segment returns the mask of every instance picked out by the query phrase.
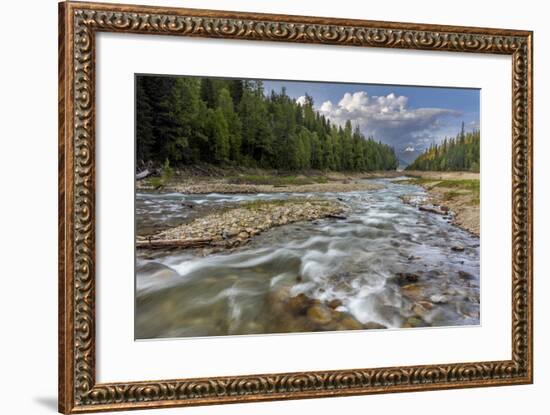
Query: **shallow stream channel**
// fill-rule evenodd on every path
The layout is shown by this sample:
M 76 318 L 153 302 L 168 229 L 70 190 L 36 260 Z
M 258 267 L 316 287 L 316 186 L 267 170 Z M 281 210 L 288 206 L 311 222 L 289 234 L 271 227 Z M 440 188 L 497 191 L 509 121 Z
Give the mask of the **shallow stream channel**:
M 398 179 L 372 179 L 380 187 L 375 190 L 339 193 L 212 194 L 192 195 L 173 193 L 138 193 L 136 197 L 137 232 L 149 233 L 180 224 L 206 212 L 255 200 L 277 200 L 291 198 L 336 199 L 346 206 L 345 218 L 331 218 L 295 223 L 273 228 L 252 238 L 248 244 L 229 250 L 207 254 L 201 249 L 159 250 L 137 249 L 136 254 L 136 294 L 135 335 L 137 339 L 345 330 L 470 325 L 479 325 L 479 267 L 480 249 L 479 238 L 453 225 L 449 217 L 421 210 L 402 201 L 403 196 L 421 199 L 427 195 L 420 186 L 400 183 Z

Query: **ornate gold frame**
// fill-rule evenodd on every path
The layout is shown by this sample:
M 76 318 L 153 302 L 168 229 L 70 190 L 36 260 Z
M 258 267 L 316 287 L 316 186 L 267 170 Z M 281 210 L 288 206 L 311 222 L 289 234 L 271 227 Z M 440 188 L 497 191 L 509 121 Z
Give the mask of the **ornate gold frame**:
M 221 11 L 73 2 L 59 3 L 59 412 L 70 413 L 321 397 L 532 383 L 533 376 L 532 193 L 533 186 L 532 147 L 533 121 L 532 117 L 533 63 L 532 32 L 526 31 L 278 15 L 243 13 Z M 100 384 L 95 380 L 95 190 L 95 33 L 110 32 L 293 42 L 406 49 L 512 55 L 512 200 L 512 354 L 509 360 L 436 365 L 290 373 Z

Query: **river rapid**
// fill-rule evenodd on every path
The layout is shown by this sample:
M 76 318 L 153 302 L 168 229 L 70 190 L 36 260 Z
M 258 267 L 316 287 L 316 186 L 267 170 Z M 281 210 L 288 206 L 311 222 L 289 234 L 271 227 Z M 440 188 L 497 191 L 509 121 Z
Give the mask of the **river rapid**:
M 220 194 L 201 195 L 138 193 L 136 199 L 137 234 L 145 234 L 177 225 L 206 210 L 214 210 L 224 206 L 234 206 L 244 201 L 295 198 L 301 197 L 337 199 L 347 207 L 346 219 L 326 219 L 291 224 L 269 230 L 255 237 L 246 245 L 232 250 L 205 255 L 202 250 L 137 250 L 135 335 L 137 339 L 339 330 L 350 328 L 392 328 L 473 325 L 479 324 L 479 238 L 451 224 L 449 217 L 423 211 L 402 201 L 403 195 L 421 199 L 427 195 L 421 187 L 399 183 L 397 179 L 378 179 L 369 181 L 381 186 L 377 190 L 337 193 L 293 194 L 283 193 L 238 195 Z M 361 325 L 318 324 L 303 316 L 296 317 L 288 308 L 288 300 L 299 295 L 320 304 L 336 304 L 335 313 L 350 317 Z

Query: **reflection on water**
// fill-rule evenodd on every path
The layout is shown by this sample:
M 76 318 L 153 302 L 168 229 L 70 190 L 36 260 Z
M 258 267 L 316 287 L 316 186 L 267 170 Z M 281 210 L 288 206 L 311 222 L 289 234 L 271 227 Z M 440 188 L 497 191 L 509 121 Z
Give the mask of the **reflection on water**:
M 178 194 L 139 194 L 137 198 L 138 229 L 151 231 L 180 223 L 197 211 L 251 200 L 295 197 L 338 198 L 350 208 L 346 220 L 326 219 L 275 228 L 256 237 L 247 245 L 232 251 L 203 256 L 197 251 L 138 251 L 136 291 L 136 338 L 180 337 L 331 330 L 371 327 L 408 327 L 470 325 L 479 324 L 479 239 L 452 225 L 442 216 L 424 212 L 402 202 L 400 196 L 407 194 L 425 195 L 420 187 L 400 184 L 390 179 L 380 179 L 383 189 L 369 191 L 323 194 L 186 195 Z M 335 304 L 335 311 L 325 316 L 321 309 L 305 313 L 296 312 L 298 305 L 289 300 L 302 294 L 315 304 Z

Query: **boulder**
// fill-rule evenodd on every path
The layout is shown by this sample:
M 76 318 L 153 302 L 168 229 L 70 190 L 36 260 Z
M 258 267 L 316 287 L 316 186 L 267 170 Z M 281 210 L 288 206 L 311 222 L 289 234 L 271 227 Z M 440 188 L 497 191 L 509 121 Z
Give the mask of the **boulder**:
M 412 273 L 404 272 L 406 273 L 397 273 L 398 283 L 401 285 L 403 285 L 411 283 L 415 283 L 419 281 L 419 275 Z
M 474 275 L 465 271 L 459 270 L 458 273 L 459 277 L 468 280 L 470 280 L 475 278 Z
M 331 310 L 327 307 L 321 304 L 316 304 L 308 308 L 307 313 L 308 318 L 313 322 L 317 324 L 323 325 L 332 322 L 332 315 Z
M 433 304 L 427 301 L 419 301 L 414 304 L 413 309 L 412 309 L 414 313 L 422 317 L 423 317 L 433 308 Z
M 339 329 L 342 330 L 358 330 L 363 329 L 363 325 L 361 323 L 351 316 L 346 316 L 340 321 L 339 325 Z
M 306 314 L 311 303 L 311 299 L 303 293 L 301 293 L 296 296 L 290 298 L 288 302 L 288 307 L 293 314 L 300 315 Z
M 238 235 L 237 237 L 242 240 L 248 239 L 250 235 L 249 234 L 249 233 L 245 231 L 241 231 Z
M 441 304 L 446 303 L 448 302 L 448 298 L 444 295 L 439 294 L 435 294 L 431 296 L 430 297 L 430 301 L 437 304 Z
M 231 238 L 236 237 L 239 233 L 240 232 L 236 229 L 234 228 L 225 229 L 223 233 L 226 238 Z
M 332 309 L 335 309 L 343 304 L 341 300 L 339 299 L 331 299 L 333 300 L 329 301 L 327 305 Z
M 410 298 L 418 300 L 424 298 L 425 296 L 424 288 L 421 285 L 412 283 L 414 284 L 410 284 L 402 286 L 401 289 L 402 294 Z
M 408 318 L 403 325 L 404 328 L 425 327 L 427 325 L 426 324 L 421 318 L 417 316 L 413 316 Z

